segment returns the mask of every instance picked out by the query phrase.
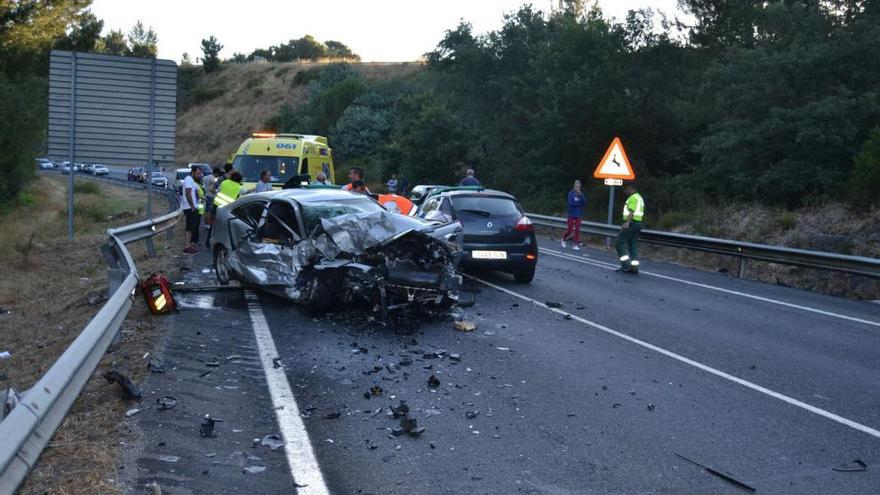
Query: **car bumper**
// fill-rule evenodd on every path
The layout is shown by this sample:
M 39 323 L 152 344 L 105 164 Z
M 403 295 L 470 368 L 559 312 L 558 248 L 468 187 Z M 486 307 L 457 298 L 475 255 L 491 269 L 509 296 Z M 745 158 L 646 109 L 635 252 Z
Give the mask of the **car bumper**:
M 534 241 L 528 244 L 485 244 L 465 243 L 462 245 L 463 250 L 460 262 L 460 267 L 471 268 L 481 268 L 491 270 L 501 270 L 506 271 L 517 270 L 536 265 L 538 253 L 537 245 Z M 483 259 L 473 258 L 472 254 L 474 250 L 483 251 L 505 251 L 507 255 L 506 259 Z

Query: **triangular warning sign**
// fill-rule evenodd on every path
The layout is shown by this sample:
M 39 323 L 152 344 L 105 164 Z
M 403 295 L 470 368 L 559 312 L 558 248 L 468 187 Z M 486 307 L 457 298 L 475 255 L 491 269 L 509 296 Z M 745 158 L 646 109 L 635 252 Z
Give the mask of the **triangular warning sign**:
M 615 137 L 593 174 L 595 178 L 606 179 L 622 179 L 631 180 L 635 179 L 634 171 L 629 161 L 619 137 Z

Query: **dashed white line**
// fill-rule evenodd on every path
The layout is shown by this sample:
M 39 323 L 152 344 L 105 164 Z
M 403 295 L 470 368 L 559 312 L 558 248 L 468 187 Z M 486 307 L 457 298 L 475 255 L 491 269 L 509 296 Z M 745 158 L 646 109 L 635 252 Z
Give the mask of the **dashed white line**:
M 683 363 L 758 392 L 854 429 L 880 439 L 880 431 L 862 424 L 764 387 L 699 362 L 676 353 L 594 322 L 556 308 L 552 308 L 539 301 L 474 276 L 465 274 L 465 276 L 497 290 L 553 312 L 567 317 L 596 329 L 658 353 Z
M 640 274 L 697 287 L 778 305 L 822 315 L 877 327 L 880 327 L 880 322 L 853 317 L 819 309 L 755 295 L 739 291 L 732 290 L 710 285 L 646 271 L 640 269 Z M 618 266 L 610 263 L 594 260 L 589 260 L 573 255 L 544 248 L 538 248 L 541 253 L 560 258 L 574 261 L 608 270 L 616 270 Z
M 315 457 L 309 437 L 301 418 L 299 409 L 283 367 L 275 368 L 272 359 L 279 356 L 265 317 L 259 305 L 259 299 L 253 291 L 247 290 L 245 294 L 248 309 L 261 360 L 265 373 L 271 398 L 281 432 L 286 442 L 284 447 L 290 471 L 294 481 L 297 485 L 296 492 L 302 495 L 329 495 L 320 467 Z

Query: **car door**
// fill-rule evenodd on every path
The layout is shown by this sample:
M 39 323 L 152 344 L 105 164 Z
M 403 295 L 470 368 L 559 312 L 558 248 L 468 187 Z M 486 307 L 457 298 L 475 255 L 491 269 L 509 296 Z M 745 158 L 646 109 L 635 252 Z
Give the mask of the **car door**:
M 284 197 L 267 202 L 261 202 L 262 206 L 256 226 L 251 222 L 233 223 L 230 227 L 231 233 L 237 228 L 244 230 L 244 235 L 239 237 L 239 242 L 235 249 L 235 254 L 244 278 L 251 283 L 264 286 L 293 286 L 303 263 L 295 248 L 301 240 L 299 218 L 294 203 Z M 251 212 L 250 218 L 254 218 L 255 212 Z

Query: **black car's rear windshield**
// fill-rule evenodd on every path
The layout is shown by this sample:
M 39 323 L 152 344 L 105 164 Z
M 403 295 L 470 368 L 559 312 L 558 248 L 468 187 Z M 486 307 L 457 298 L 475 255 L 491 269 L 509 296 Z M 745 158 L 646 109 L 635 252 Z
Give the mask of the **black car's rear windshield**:
M 520 214 L 520 209 L 514 200 L 508 198 L 484 196 L 455 196 L 450 199 L 457 214 L 469 215 L 467 214 L 486 216 L 504 216 Z
M 320 222 L 321 218 L 332 218 L 348 214 L 374 212 L 384 210 L 377 202 L 365 197 L 354 197 L 350 199 L 338 199 L 316 202 L 308 202 L 302 204 L 303 221 L 307 232 L 311 232 Z

